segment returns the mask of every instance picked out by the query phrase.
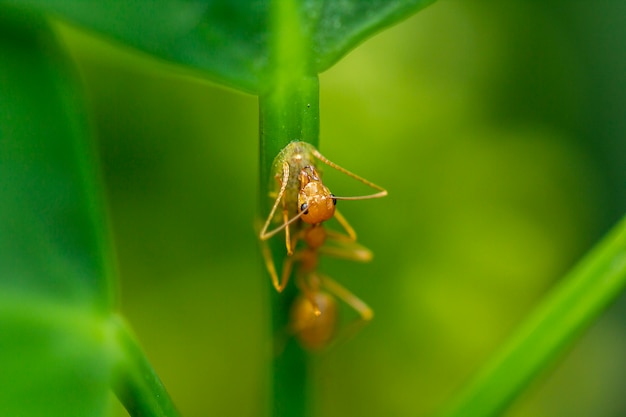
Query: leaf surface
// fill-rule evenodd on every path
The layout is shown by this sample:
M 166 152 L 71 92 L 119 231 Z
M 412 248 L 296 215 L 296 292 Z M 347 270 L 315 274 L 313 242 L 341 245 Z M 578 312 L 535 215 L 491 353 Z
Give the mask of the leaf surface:
M 201 71 L 213 80 L 247 92 L 257 93 L 266 89 L 271 81 L 268 75 L 274 72 L 280 63 L 272 60 L 275 44 L 272 39 L 279 31 L 281 37 L 286 35 L 276 26 L 292 25 L 290 36 L 303 36 L 308 40 L 306 49 L 299 54 L 306 62 L 311 76 L 327 69 L 353 48 L 372 34 L 405 18 L 435 0 L 290 0 L 301 22 L 287 22 L 279 9 L 285 6 L 280 1 L 260 0 L 0 0 L 1 4 L 49 13 L 85 28 L 96 31 L 127 45 L 137 48 L 162 59 Z
M 90 144 L 86 140 L 90 135 L 71 77 L 57 48 L 52 34 L 41 21 L 28 28 L 15 21 L 3 19 L 0 25 L 0 184 L 0 285 L 3 293 L 27 294 L 53 300 L 63 304 L 79 304 L 107 312 L 113 303 L 109 272 L 108 242 L 99 190 L 94 183 L 97 170 Z
M 94 163 L 88 144 L 83 141 L 88 137 L 85 120 L 73 87 L 73 81 L 55 44 L 53 35 L 42 20 L 30 18 L 26 21 L 15 14 L 2 14 L 0 20 L 0 368 L 0 416 L 103 416 L 108 410 L 110 373 L 113 356 L 107 338 L 104 318 L 115 302 L 109 287 L 111 280 L 101 205 L 94 182 Z

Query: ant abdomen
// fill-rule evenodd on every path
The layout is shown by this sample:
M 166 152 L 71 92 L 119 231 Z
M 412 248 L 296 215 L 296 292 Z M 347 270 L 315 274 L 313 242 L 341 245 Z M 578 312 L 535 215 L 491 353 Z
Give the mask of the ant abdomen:
M 291 308 L 290 319 L 290 329 L 303 347 L 310 350 L 319 350 L 329 345 L 335 334 L 338 317 L 338 306 L 335 298 L 324 292 L 318 291 L 307 295 L 301 294 L 294 300 Z

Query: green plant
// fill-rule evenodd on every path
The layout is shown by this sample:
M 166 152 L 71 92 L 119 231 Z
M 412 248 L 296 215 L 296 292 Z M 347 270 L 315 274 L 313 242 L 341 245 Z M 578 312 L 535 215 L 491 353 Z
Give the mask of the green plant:
M 422 7 L 424 2 L 341 2 L 347 9 L 325 9 L 313 2 L 302 9 L 290 2 L 255 2 L 256 9 L 248 9 L 246 4 L 163 1 L 158 7 L 147 7 L 140 2 L 1 1 L 3 14 L 2 39 L 3 102 L 0 135 L 3 204 L 1 208 L 2 327 L 2 387 L 13 387 L 2 394 L 2 415 L 100 415 L 105 412 L 108 387 L 112 387 L 132 415 L 174 414 L 173 407 L 122 319 L 116 314 L 115 275 L 96 175 L 97 169 L 86 140 L 90 136 L 75 86 L 45 21 L 31 13 L 44 11 L 100 32 L 155 55 L 183 65 L 224 84 L 259 96 L 261 122 L 260 195 L 264 203 L 270 162 L 284 145 L 295 138 L 318 144 L 319 112 L 317 73 L 328 68 L 364 37 Z M 625 282 L 623 224 L 613 235 L 583 266 L 533 321 L 539 328 L 549 316 L 555 324 L 542 333 L 525 330 L 494 370 L 464 397 L 479 403 L 474 415 L 496 414 L 521 391 L 551 357 L 619 293 Z M 275 403 L 285 415 L 305 415 L 307 407 L 306 354 L 292 344 L 275 362 Z M 274 327 L 283 327 L 291 294 L 272 295 Z M 518 374 L 506 366 L 517 353 L 524 356 L 532 351 L 537 353 L 534 363 Z M 525 344 L 556 331 L 562 329 L 554 343 L 535 350 Z M 43 369 L 34 380 L 25 369 Z M 572 320 L 561 320 L 572 312 L 572 303 L 578 313 Z M 457 415 L 470 415 L 462 401 Z M 255 16 L 272 16 L 267 25 Z M 60 401 L 71 391 L 73 402 Z M 489 402 L 477 395 L 486 391 Z M 504 386 L 513 387 L 507 390 L 491 390 Z M 35 396 L 42 401 L 28 401 Z

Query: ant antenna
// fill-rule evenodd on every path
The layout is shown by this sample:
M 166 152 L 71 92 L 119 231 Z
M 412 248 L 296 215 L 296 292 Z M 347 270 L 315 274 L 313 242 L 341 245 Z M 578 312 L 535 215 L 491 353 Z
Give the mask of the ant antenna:
M 336 200 L 359 200 L 372 199 L 384 197 L 388 195 L 388 194 L 387 190 L 383 190 L 379 192 L 374 194 L 362 196 L 333 196 L 332 198 Z
M 307 213 L 305 213 L 304 211 L 299 213 L 295 216 L 290 219 L 286 222 L 274 229 L 269 232 L 264 233 L 261 238 L 263 239 L 261 240 L 266 240 L 277 234 L 279 232 L 286 228 L 288 226 L 296 221 L 302 216 Z
M 344 168 L 329 160 L 321 154 L 318 150 L 314 149 L 312 152 L 315 157 L 322 162 L 327 165 L 370 187 L 380 192 L 373 194 L 365 196 L 343 197 L 334 197 L 335 199 L 342 200 L 361 200 L 366 199 L 379 198 L 387 196 L 388 194 L 387 190 L 363 178 Z

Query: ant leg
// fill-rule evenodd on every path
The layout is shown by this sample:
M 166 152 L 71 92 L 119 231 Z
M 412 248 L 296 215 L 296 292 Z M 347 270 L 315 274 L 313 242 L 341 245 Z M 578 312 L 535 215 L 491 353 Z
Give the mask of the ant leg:
M 275 265 L 271 251 L 266 241 L 261 241 L 262 252 L 268 273 L 269 273 L 274 287 L 278 292 L 282 292 L 281 288 L 276 270 Z
M 295 256 L 286 258 L 283 264 L 283 269 L 281 275 L 281 280 L 279 288 L 277 288 L 278 292 L 282 292 L 286 286 L 292 273 L 294 261 L 299 257 Z
M 369 321 L 372 319 L 374 314 L 372 309 L 360 299 L 353 294 L 348 290 L 330 278 L 325 276 L 320 276 L 323 286 L 354 309 L 360 315 L 362 320 Z
M 281 293 L 288 283 L 293 267 L 293 262 L 299 258 L 297 255 L 293 257 L 286 258 L 284 262 L 280 280 L 279 280 L 272 254 L 267 242 L 263 241 L 261 242 L 262 252 L 266 266 L 266 268 L 271 277 L 272 283 L 277 292 Z
M 387 190 L 357 175 L 340 166 L 329 160 L 325 157 L 317 150 L 313 150 L 313 155 L 322 162 L 331 167 L 339 171 L 364 184 L 374 189 L 380 191 L 371 195 L 348 197 L 337 197 L 337 199 L 346 200 L 358 200 L 365 199 L 380 198 L 388 195 Z
M 323 246 L 318 249 L 318 253 L 337 258 L 360 262 L 370 262 L 373 258 L 373 253 L 369 249 L 354 242 L 349 247 L 337 246 Z
M 285 199 L 283 199 L 283 213 L 282 211 L 283 217 L 283 223 L 285 226 L 285 243 L 287 251 L 287 253 L 289 256 L 293 255 L 293 247 L 291 243 L 291 239 L 290 230 L 288 219 L 288 211 L 286 205 Z
M 260 240 L 266 240 L 274 235 L 287 226 L 288 222 L 284 218 L 284 223 L 280 226 L 274 229 L 269 232 L 267 230 L 273 218 L 279 203 L 284 200 L 283 197 L 287 186 L 289 175 L 289 165 L 286 161 L 283 165 L 283 173 L 282 180 L 280 186 L 280 190 L 275 200 L 271 210 L 259 235 Z
M 283 163 L 283 174 L 279 191 L 277 195 L 271 210 L 259 235 L 260 240 L 265 241 L 284 229 L 286 229 L 286 237 L 285 242 L 288 254 L 288 255 L 292 255 L 295 242 L 291 242 L 290 231 L 289 225 L 298 220 L 306 212 L 301 212 L 290 219 L 288 219 L 288 211 L 284 197 L 285 192 L 288 184 L 289 172 L 289 164 L 286 162 Z M 283 224 L 268 232 L 267 230 L 274 216 L 280 202 L 282 202 L 283 208 Z M 270 193 L 271 196 L 276 193 Z
M 342 234 L 330 231 L 326 232 L 333 238 L 337 240 L 342 240 L 352 242 L 356 241 L 357 237 L 356 232 L 341 213 L 337 210 L 335 210 L 334 216 L 339 223 L 348 235 L 342 235 Z
M 283 218 L 285 230 L 285 243 L 287 251 L 287 255 L 290 256 L 294 254 L 294 250 L 298 241 L 301 237 L 301 233 L 296 233 L 292 238 L 291 231 L 289 225 L 294 221 L 298 219 L 305 212 L 301 212 L 301 213 L 288 220 L 288 211 L 285 200 L 283 198 Z

